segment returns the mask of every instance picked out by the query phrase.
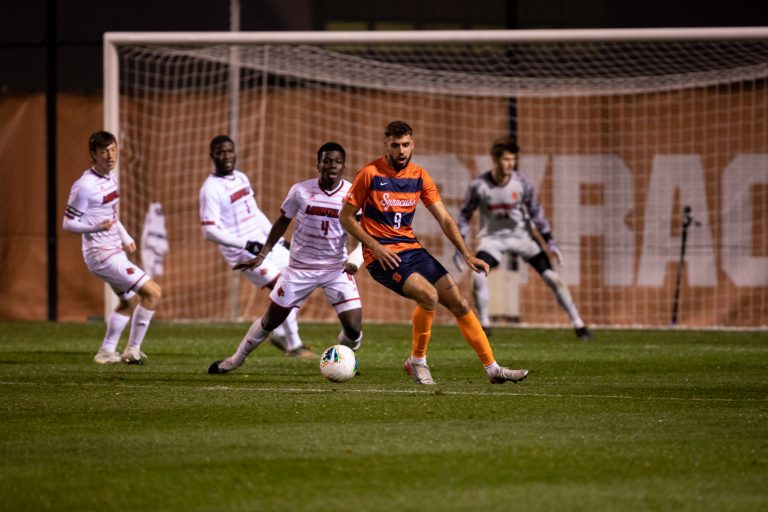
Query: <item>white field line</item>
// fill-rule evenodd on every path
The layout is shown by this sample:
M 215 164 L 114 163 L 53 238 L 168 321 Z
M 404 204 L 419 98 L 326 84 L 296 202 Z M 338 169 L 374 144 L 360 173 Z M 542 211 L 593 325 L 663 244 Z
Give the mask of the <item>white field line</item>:
M 221 392 L 276 393 L 299 394 L 312 393 L 316 394 L 339 393 L 362 394 L 382 394 L 424 396 L 450 395 L 455 396 L 473 396 L 492 397 L 503 396 L 549 398 L 607 399 L 616 400 L 655 401 L 734 402 L 745 402 L 764 403 L 768 402 L 768 398 L 760 399 L 744 398 L 678 397 L 667 397 L 615 395 L 575 394 L 493 391 L 486 392 L 478 391 L 449 391 L 443 390 L 438 387 L 420 390 L 391 389 L 366 389 L 342 388 L 336 387 L 327 389 L 319 388 L 261 387 L 247 387 L 247 383 L 243 386 L 231 386 L 223 385 L 186 387 L 186 389 L 193 390 Z M 49 383 L 6 381 L 0 381 L 1 386 L 58 387 L 64 386 L 73 387 L 114 388 L 143 388 L 154 387 L 150 385 L 120 383 Z

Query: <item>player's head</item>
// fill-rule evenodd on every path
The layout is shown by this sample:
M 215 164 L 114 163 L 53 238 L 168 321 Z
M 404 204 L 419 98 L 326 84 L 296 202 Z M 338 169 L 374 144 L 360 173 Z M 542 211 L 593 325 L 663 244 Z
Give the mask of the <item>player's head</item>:
M 211 140 L 210 147 L 210 156 L 215 166 L 215 175 L 224 176 L 232 173 L 235 167 L 236 159 L 236 154 L 234 141 L 228 135 L 218 135 Z
M 342 177 L 345 166 L 345 150 L 341 145 L 335 142 L 326 142 L 317 150 L 317 168 L 320 174 L 320 187 L 324 190 L 334 190 L 338 185 Z
M 413 130 L 410 125 L 403 121 L 393 121 L 388 124 L 385 129 L 385 146 L 387 154 L 387 159 L 390 166 L 397 171 L 404 169 L 409 163 L 411 159 L 414 146 L 413 135 Z
M 118 155 L 117 143 L 114 135 L 106 131 L 97 131 L 90 136 L 88 143 L 90 157 L 94 170 L 100 174 L 105 174 L 111 171 L 116 166 Z
M 520 150 L 514 138 L 506 136 L 498 138 L 494 141 L 490 151 L 494 166 L 494 170 L 500 177 L 510 175 L 517 167 L 518 157 Z
M 323 158 L 323 154 L 330 151 L 336 151 L 340 153 L 342 157 L 342 160 L 345 160 L 345 151 L 343 147 L 339 144 L 335 142 L 326 142 L 318 148 L 317 153 L 317 163 L 320 164 Z

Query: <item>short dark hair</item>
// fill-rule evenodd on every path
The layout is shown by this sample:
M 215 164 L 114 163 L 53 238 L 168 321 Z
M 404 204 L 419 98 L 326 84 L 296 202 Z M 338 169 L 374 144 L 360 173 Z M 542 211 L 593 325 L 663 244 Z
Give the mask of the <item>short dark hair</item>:
M 116 142 L 116 138 L 112 133 L 105 131 L 97 131 L 92 134 L 89 138 L 88 144 L 89 152 L 94 152 L 101 149 L 105 148 L 111 144 Z
M 495 139 L 490 151 L 491 156 L 495 160 L 499 159 L 504 152 L 509 152 L 517 155 L 520 151 L 515 139 L 509 136 L 506 136 Z
M 231 137 L 221 134 L 223 135 L 218 135 L 211 140 L 210 145 L 210 153 L 213 154 L 215 147 L 225 142 L 229 142 L 235 145 Z
M 326 142 L 318 148 L 317 153 L 317 162 L 319 163 L 321 162 L 322 154 L 329 151 L 337 151 L 341 153 L 344 159 L 346 158 L 345 150 L 339 143 L 333 142 Z
M 410 125 L 403 121 L 397 120 L 398 121 L 393 121 L 388 124 L 385 129 L 385 137 L 395 137 L 399 138 L 408 135 L 413 135 L 413 130 Z

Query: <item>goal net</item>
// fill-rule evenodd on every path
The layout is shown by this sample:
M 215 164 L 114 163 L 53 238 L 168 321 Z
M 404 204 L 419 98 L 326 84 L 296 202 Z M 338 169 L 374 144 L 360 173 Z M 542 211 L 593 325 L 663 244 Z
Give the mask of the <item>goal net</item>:
M 114 33 L 105 35 L 105 121 L 120 139 L 121 217 L 131 233 L 141 233 L 150 204 L 159 203 L 165 215 L 168 245 L 159 279 L 165 294 L 159 318 L 178 320 L 252 319 L 264 310 L 268 297 L 228 268 L 214 244 L 203 240 L 198 213 L 198 190 L 213 166 L 208 155 L 209 141 L 221 132 L 233 135 L 238 151 L 237 167 L 250 177 L 260 209 L 273 221 L 291 184 L 316 176 L 316 149 L 325 141 L 337 141 L 347 149 L 346 178 L 383 153 L 384 125 L 399 118 L 414 126 L 414 161 L 434 176 L 448 209 L 456 216 L 470 179 L 491 168 L 489 149 L 494 138 L 512 133 L 521 147 L 520 171 L 533 183 L 565 258 L 559 270 L 587 324 L 670 326 L 680 271 L 677 321 L 679 325 L 752 327 L 768 325 L 768 29 L 753 29 L 308 33 Z M 521 261 L 516 279 L 520 321 L 525 324 L 568 325 L 567 317 L 535 271 Z M 362 270 L 358 275 L 366 322 L 409 322 L 412 304 L 377 284 Z M 413 225 L 418 238 L 455 276 L 467 297 L 471 297 L 469 275 L 458 273 L 451 260 L 454 250 L 427 210 L 420 206 Z M 322 293 L 316 293 L 299 314 L 302 320 L 336 320 Z M 447 311 L 439 310 L 437 322 L 453 320 Z M 684 233 L 688 244 L 681 266 L 681 246 Z M 684 230 L 686 206 L 693 220 Z

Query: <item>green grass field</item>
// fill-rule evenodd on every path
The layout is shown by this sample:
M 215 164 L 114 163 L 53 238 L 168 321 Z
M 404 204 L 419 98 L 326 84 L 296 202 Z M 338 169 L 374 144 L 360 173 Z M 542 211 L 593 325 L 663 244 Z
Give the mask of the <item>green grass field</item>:
M 492 340 L 498 361 L 508 366 L 530 368 L 530 377 L 522 383 L 491 386 L 473 353 L 454 327 L 435 327 L 429 357 L 438 387 L 418 387 L 404 374 L 401 364 L 410 347 L 408 326 L 367 325 L 359 358 L 361 375 L 345 384 L 333 384 L 320 377 L 317 361 L 288 359 L 268 344 L 259 348 L 239 371 L 223 376 L 207 376 L 208 363 L 233 351 L 247 325 L 153 325 L 143 348 L 150 357 L 144 366 L 98 366 L 90 362 L 104 332 L 101 324 L 0 323 L 0 510 L 281 511 L 480 511 L 489 510 L 556 511 L 768 511 L 768 332 L 627 331 L 602 330 L 592 344 L 577 341 L 570 330 L 497 329 Z M 318 350 L 335 343 L 336 325 L 302 325 L 302 338 Z

